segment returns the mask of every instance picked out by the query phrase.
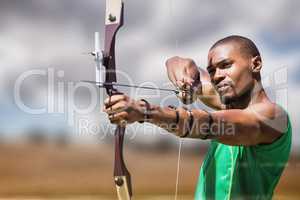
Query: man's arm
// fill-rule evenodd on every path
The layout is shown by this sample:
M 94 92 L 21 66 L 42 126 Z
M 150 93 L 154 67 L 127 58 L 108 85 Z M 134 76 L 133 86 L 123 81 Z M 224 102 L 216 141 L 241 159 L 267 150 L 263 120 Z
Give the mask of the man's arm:
M 222 108 L 222 104 L 220 98 L 220 97 L 215 89 L 211 83 L 211 81 L 208 72 L 201 68 L 198 68 L 200 72 L 200 78 L 201 82 L 200 91 L 198 95 L 199 100 L 200 100 L 206 105 L 216 110 L 221 110 Z
M 189 58 L 184 58 L 177 56 L 169 58 L 166 62 L 166 66 L 168 77 L 175 87 L 181 88 L 185 85 L 192 85 L 199 88 L 197 88 L 196 94 L 201 101 L 208 106 L 213 108 L 219 111 L 222 107 L 219 95 L 216 91 L 211 82 L 208 72 L 203 69 L 197 67 L 197 66 L 193 60 Z M 196 80 L 200 77 L 200 83 Z M 180 99 L 184 99 L 183 97 L 179 96 Z
M 279 137 L 283 134 L 286 129 L 287 125 L 287 115 L 281 108 L 274 104 L 264 103 L 260 103 L 243 110 L 239 109 L 235 109 L 218 111 L 212 112 L 211 115 L 213 120 L 213 124 L 211 126 L 211 131 L 209 134 L 208 138 L 217 140 L 221 143 L 229 145 L 244 145 L 248 146 L 260 144 L 269 144 L 275 141 Z M 190 137 L 196 138 L 202 133 L 198 132 L 204 129 L 199 129 L 199 127 L 203 126 L 203 121 L 201 118 L 204 118 L 208 116 L 203 116 L 203 111 L 199 110 L 194 111 L 195 118 L 200 120 L 196 122 L 197 124 Z M 208 123 L 207 121 L 204 123 Z
M 230 145 L 244 145 L 248 146 L 260 144 L 268 144 L 273 142 L 285 132 L 287 125 L 287 116 L 283 109 L 275 104 L 268 102 L 260 103 L 250 106 L 246 109 L 234 109 L 217 111 L 209 113 L 200 109 L 194 109 L 189 111 L 183 108 L 174 109 L 169 107 L 163 108 L 159 106 L 152 105 L 148 105 L 143 101 L 136 101 L 131 99 L 125 95 L 115 95 L 105 100 L 105 105 L 103 109 L 109 116 L 110 121 L 113 123 L 119 124 L 124 120 L 130 123 L 147 119 L 149 122 L 166 129 L 167 130 L 177 136 L 184 136 L 192 138 L 205 138 L 214 139 L 222 143 Z
M 221 143 L 234 146 L 238 145 L 251 146 L 259 144 L 269 144 L 273 142 L 283 134 L 287 126 L 287 114 L 279 106 L 269 103 L 259 103 L 261 104 L 253 105 L 246 109 L 235 109 L 215 111 L 210 114 L 200 109 L 195 109 L 191 110 L 194 118 L 194 124 L 191 131 L 187 137 L 192 138 L 197 138 L 201 139 L 207 135 L 207 138 L 216 140 Z M 174 110 L 167 108 L 161 108 L 157 106 L 152 106 L 151 121 L 150 122 L 167 130 L 177 136 L 182 136 L 187 130 L 189 119 L 189 114 L 185 109 L 177 108 L 180 117 L 177 129 L 170 129 L 171 125 L 174 124 L 176 117 Z M 209 123 L 210 119 L 209 115 L 211 115 L 212 121 L 210 131 L 208 131 Z

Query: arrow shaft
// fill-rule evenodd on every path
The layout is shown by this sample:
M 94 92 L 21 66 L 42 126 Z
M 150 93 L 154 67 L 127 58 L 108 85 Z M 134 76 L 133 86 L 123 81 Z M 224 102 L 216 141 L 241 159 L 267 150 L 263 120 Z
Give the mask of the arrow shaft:
M 177 90 L 164 88 L 160 88 L 145 86 L 131 85 L 127 84 L 115 83 L 107 83 L 103 82 L 89 81 L 84 80 L 80 82 L 84 82 L 94 84 L 100 87 L 114 86 L 127 87 L 143 89 L 152 90 L 157 90 L 169 92 L 173 92 L 177 94 L 180 92 Z

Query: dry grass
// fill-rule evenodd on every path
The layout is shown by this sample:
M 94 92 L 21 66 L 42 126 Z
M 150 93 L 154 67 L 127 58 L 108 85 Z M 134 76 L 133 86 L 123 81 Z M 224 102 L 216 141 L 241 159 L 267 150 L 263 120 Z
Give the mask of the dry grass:
M 51 146 L 33 146 L 21 144 L 17 145 L 4 145 L 0 146 L 0 196 L 3 199 L 72 199 L 101 199 L 106 200 L 116 199 L 112 176 L 113 162 L 113 152 L 111 146 L 69 146 L 62 148 Z M 176 152 L 160 153 L 149 153 L 145 151 L 139 152 L 135 150 L 127 151 L 125 158 L 128 167 L 132 177 L 135 200 L 141 199 L 145 200 L 149 199 L 153 200 L 158 199 L 163 200 L 174 199 L 176 172 L 177 156 Z M 199 168 L 203 158 L 183 153 L 181 163 L 179 186 L 179 195 L 181 200 L 188 200 L 193 199 L 193 195 L 198 176 Z M 300 195 L 300 174 L 299 165 L 296 161 L 292 159 L 283 176 L 276 190 L 275 199 L 299 199 Z

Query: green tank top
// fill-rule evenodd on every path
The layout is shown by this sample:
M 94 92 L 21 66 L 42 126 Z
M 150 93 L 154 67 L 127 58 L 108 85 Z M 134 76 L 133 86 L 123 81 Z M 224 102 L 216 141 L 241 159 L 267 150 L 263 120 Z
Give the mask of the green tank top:
M 265 145 L 247 146 L 231 146 L 222 144 L 212 140 L 208 151 L 201 168 L 195 195 L 195 200 L 217 199 L 215 200 L 240 199 L 244 199 L 267 200 L 272 198 L 273 192 L 278 182 L 289 157 L 291 146 L 291 139 L 292 131 L 289 118 L 286 132 L 281 137 L 271 144 Z

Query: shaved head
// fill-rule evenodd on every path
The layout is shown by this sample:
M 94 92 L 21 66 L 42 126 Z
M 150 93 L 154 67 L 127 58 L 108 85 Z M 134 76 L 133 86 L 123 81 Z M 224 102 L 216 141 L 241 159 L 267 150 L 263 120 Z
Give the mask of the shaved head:
M 249 39 L 245 37 L 236 35 L 232 35 L 219 40 L 215 43 L 213 45 L 210 49 L 210 51 L 216 47 L 225 44 L 229 44 L 229 43 L 237 46 L 240 52 L 243 56 L 250 57 L 260 56 L 259 50 L 258 49 L 254 43 L 254 42 Z

